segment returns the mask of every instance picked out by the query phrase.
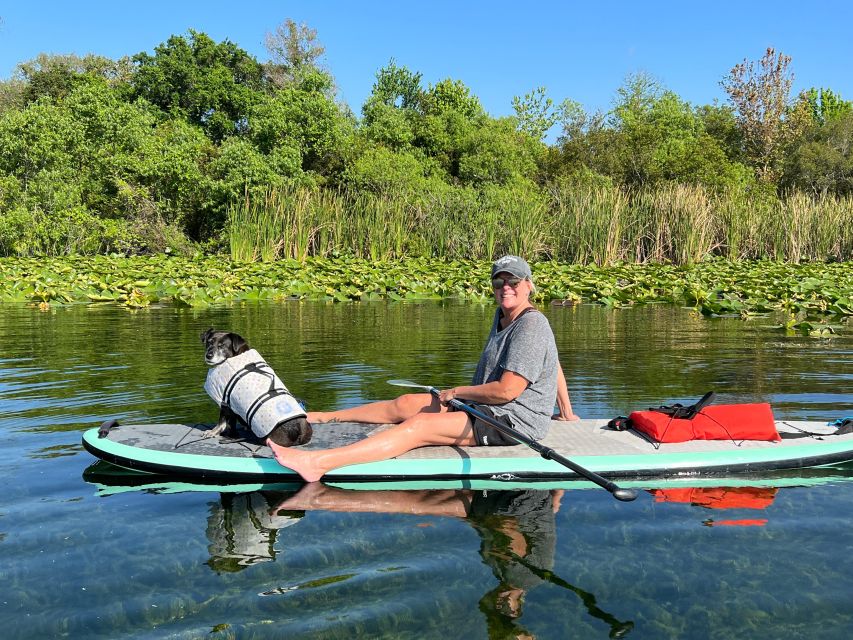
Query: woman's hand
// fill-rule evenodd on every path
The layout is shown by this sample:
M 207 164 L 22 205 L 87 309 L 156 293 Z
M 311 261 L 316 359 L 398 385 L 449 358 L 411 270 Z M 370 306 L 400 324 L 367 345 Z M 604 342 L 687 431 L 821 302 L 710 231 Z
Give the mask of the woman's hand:
M 450 388 L 452 389 L 441 390 L 439 393 L 439 400 L 442 405 L 447 406 L 450 402 L 452 400 L 456 398 L 456 394 L 457 388 Z
M 446 406 L 453 400 L 462 400 L 491 405 L 504 404 L 517 399 L 530 383 L 522 376 L 511 371 L 504 371 L 500 379 L 480 385 L 454 387 L 439 391 L 438 398 L 441 404 Z

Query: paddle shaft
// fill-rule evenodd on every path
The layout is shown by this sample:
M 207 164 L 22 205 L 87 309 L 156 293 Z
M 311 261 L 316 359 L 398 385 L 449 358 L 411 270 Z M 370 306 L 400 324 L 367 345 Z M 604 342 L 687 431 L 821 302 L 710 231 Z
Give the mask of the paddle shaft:
M 469 415 L 485 422 L 507 436 L 526 445 L 538 453 L 545 459 L 553 460 L 607 490 L 615 497 L 622 501 L 633 501 L 638 493 L 632 489 L 623 489 L 611 481 L 579 465 L 559 454 L 551 448 L 545 446 L 473 407 L 454 398 L 448 404 L 454 408 L 463 411 Z M 433 387 L 429 387 L 430 393 L 438 399 L 440 391 Z

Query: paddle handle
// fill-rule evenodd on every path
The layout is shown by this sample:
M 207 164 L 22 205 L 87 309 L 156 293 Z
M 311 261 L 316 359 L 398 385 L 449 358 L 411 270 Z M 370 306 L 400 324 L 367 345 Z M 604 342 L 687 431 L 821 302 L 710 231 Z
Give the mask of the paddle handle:
M 633 501 L 637 496 L 637 492 L 632 489 L 623 489 L 611 481 L 579 465 L 559 454 L 551 448 L 543 445 L 533 439 L 498 421 L 477 409 L 454 398 L 448 404 L 454 408 L 463 411 L 473 417 L 482 420 L 505 435 L 533 449 L 545 459 L 553 460 L 605 489 L 620 501 Z M 437 388 L 429 387 L 429 392 L 438 399 L 440 393 Z

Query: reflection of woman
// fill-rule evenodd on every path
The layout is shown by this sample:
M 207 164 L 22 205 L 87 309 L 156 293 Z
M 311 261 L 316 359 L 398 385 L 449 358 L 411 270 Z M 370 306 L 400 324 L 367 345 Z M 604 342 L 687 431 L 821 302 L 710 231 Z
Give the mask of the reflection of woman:
M 503 619 L 512 619 L 520 617 L 525 594 L 543 581 L 539 574 L 553 569 L 556 537 L 555 516 L 563 491 L 556 492 L 527 490 L 519 491 L 474 492 L 468 520 L 482 538 L 481 554 L 485 563 L 490 567 L 499 582 L 498 586 L 480 600 L 480 609 L 488 615 L 493 610 L 498 612 Z
M 438 400 L 429 394 L 407 394 L 396 399 L 329 413 L 308 413 L 310 423 L 345 421 L 397 425 L 351 445 L 323 450 L 301 450 L 268 443 L 280 464 L 294 470 L 309 482 L 319 480 L 326 472 L 345 465 L 383 460 L 397 456 L 418 447 L 432 445 L 512 445 L 517 444 L 480 420 L 473 421 L 466 413 L 448 410 L 447 402 L 459 398 L 483 405 L 482 410 L 531 438 L 539 440 L 547 434 L 555 402 L 559 409 L 557 419 L 574 420 L 565 379 L 559 363 L 553 334 L 546 318 L 534 309 L 529 299 L 534 289 L 530 267 L 524 259 L 514 256 L 504 256 L 492 265 L 492 285 L 498 307 L 490 333 L 471 385 L 443 390 Z
M 295 524 L 307 509 L 341 512 L 399 513 L 466 518 L 481 537 L 480 553 L 484 563 L 489 566 L 499 583 L 479 600 L 479 607 L 486 617 L 490 637 L 532 637 L 518 623 L 524 599 L 529 590 L 544 581 L 570 591 L 578 596 L 591 617 L 602 620 L 611 627 L 610 638 L 623 637 L 634 627 L 632 622 L 622 622 L 599 608 L 593 595 L 561 579 L 552 572 L 556 545 L 556 517 L 563 494 L 562 490 L 531 490 L 498 491 L 446 490 L 395 491 L 366 490 L 351 491 L 312 482 L 303 486 L 298 493 L 266 491 L 233 496 L 222 495 L 222 513 L 215 512 L 209 522 L 208 535 L 215 534 L 211 539 L 211 567 L 218 571 L 226 570 L 235 571 L 250 563 L 274 558 L 275 529 Z M 223 528 L 226 534 L 219 544 Z
M 481 538 L 480 553 L 484 562 L 492 571 L 500 584 L 480 599 L 480 609 L 486 616 L 489 630 L 502 630 L 496 637 L 508 637 L 504 632 L 511 631 L 513 636 L 527 633 L 515 621 L 521 614 L 524 597 L 530 589 L 543 582 L 542 574 L 549 574 L 553 568 L 556 543 L 555 515 L 558 510 L 563 491 L 531 490 L 499 491 L 444 490 L 422 491 L 348 491 L 316 483 L 307 485 L 294 496 L 288 495 L 278 506 L 278 511 L 320 509 L 334 511 L 378 512 L 461 517 L 470 522 Z

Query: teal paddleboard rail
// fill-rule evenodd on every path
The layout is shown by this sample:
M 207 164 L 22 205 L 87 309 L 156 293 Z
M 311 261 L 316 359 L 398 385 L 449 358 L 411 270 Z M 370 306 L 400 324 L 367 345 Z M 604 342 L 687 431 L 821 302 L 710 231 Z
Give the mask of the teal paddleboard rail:
M 606 477 L 687 477 L 731 473 L 804 468 L 839 464 L 853 459 L 853 438 L 826 438 L 821 440 L 803 439 L 802 444 L 772 445 L 760 448 L 732 447 L 725 450 L 666 453 L 656 449 L 644 454 L 614 455 L 564 455 L 586 468 Z M 446 456 L 415 459 L 396 459 L 339 467 L 323 477 L 329 483 L 337 480 L 353 482 L 390 479 L 408 480 L 429 479 L 502 478 L 509 480 L 516 478 L 533 479 L 578 478 L 577 474 L 551 460 L 544 459 L 531 452 L 530 456 L 496 457 L 465 457 L 454 453 Z M 202 478 L 252 479 L 262 481 L 293 481 L 299 476 L 269 457 L 202 455 L 175 450 L 152 449 L 114 441 L 109 437 L 99 437 L 99 429 L 93 428 L 83 433 L 83 445 L 95 456 L 124 468 L 143 472 Z

